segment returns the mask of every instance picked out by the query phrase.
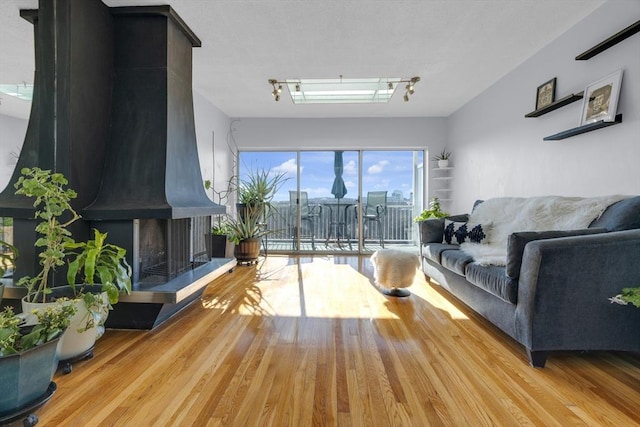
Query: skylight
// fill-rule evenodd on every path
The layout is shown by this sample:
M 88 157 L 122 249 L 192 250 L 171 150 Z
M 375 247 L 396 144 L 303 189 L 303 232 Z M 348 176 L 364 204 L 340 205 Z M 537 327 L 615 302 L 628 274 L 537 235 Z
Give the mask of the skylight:
M 294 103 L 299 104 L 322 103 L 385 103 L 390 100 L 401 79 L 399 78 L 376 78 L 346 79 L 343 78 L 339 79 L 305 79 L 285 80 Z
M 0 93 L 15 97 L 19 99 L 27 101 L 31 101 L 33 97 L 33 84 L 20 83 L 22 84 L 0 84 Z

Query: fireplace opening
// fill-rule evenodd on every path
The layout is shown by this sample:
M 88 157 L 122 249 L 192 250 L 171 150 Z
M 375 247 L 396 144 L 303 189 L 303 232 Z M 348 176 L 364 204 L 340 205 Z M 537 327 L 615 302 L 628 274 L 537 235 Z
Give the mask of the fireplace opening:
M 157 283 L 162 283 L 174 278 L 187 271 L 209 262 L 205 244 L 205 234 L 210 230 L 211 218 L 207 216 L 178 219 L 138 219 L 138 259 L 135 261 L 139 267 L 139 277 L 137 281 L 142 284 Z

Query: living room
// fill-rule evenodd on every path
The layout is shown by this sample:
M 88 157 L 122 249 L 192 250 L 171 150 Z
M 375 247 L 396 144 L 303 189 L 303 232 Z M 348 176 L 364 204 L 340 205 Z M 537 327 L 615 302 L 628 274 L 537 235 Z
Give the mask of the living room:
M 418 277 L 412 287 L 413 306 L 402 300 L 381 300 L 369 290 L 341 289 L 337 276 L 349 277 L 355 283 L 366 286 L 374 275 L 362 257 L 330 263 L 327 256 L 318 259 L 267 257 L 256 271 L 237 269 L 204 292 L 199 310 L 181 313 L 182 319 L 150 332 L 118 331 L 97 347 L 96 359 L 81 362 L 71 375 L 55 377 L 61 390 L 41 411 L 47 425 L 112 424 L 125 423 L 179 425 L 205 425 L 208 408 L 217 408 L 216 422 L 220 423 L 294 425 L 293 421 L 321 425 L 347 423 L 354 425 L 419 425 L 419 421 L 455 425 L 509 425 L 577 422 L 587 425 L 640 424 L 634 404 L 640 395 L 640 362 L 637 354 L 561 354 L 540 371 L 529 366 L 520 346 L 465 307 Z M 235 150 L 284 150 L 391 149 L 425 150 L 429 158 L 444 149 L 453 152 L 452 213 L 469 212 L 476 200 L 507 196 L 522 197 L 554 195 L 586 197 L 640 194 L 640 37 L 635 34 L 586 61 L 574 60 L 577 55 L 639 20 L 640 4 L 634 0 L 589 2 L 590 11 L 574 24 L 519 62 L 511 65 L 462 105 L 442 115 L 377 116 L 287 117 L 277 112 L 289 98 L 274 103 L 266 79 L 275 77 L 270 69 L 259 84 L 270 104 L 270 113 L 258 116 L 228 114 L 196 89 L 193 94 L 196 137 L 202 178 L 212 180 L 214 189 L 224 188 L 233 170 Z M 543 138 L 581 125 L 583 99 L 536 118 L 524 117 L 536 108 L 536 88 L 555 77 L 555 100 L 577 93 L 617 70 L 623 70 L 616 112 L 623 115 L 619 124 L 557 141 L 547 141 Z M 340 315 L 310 298 L 323 296 L 321 292 L 307 295 L 295 294 L 297 309 L 274 296 L 280 288 L 288 288 L 287 273 L 301 281 L 310 281 L 309 275 L 330 277 L 325 296 L 338 306 L 357 311 L 352 301 L 363 300 L 376 310 L 388 309 L 395 317 L 377 318 L 365 309 L 336 327 Z M 315 345 L 331 339 L 355 345 L 344 337 L 362 332 L 365 350 L 350 349 L 325 363 L 303 365 L 308 371 L 288 378 L 279 357 L 297 364 L 297 356 L 323 359 L 326 353 L 287 353 L 287 344 L 309 340 Z M 0 151 L 7 162 L 2 167 L 2 186 L 8 185 L 28 126 L 28 112 L 19 117 L 2 113 L 7 106 L 4 95 L 0 113 Z M 401 386 L 425 360 L 412 352 L 422 352 L 438 360 L 430 368 L 451 382 L 420 384 L 405 389 Z M 75 388 L 90 394 L 92 374 L 113 403 L 100 400 L 101 409 L 89 419 L 91 401 L 78 409 L 69 402 Z M 177 350 L 194 344 L 190 340 L 215 341 L 214 336 L 236 333 L 240 339 L 212 344 L 208 358 L 199 350 Z M 366 372 L 371 401 L 365 396 L 335 394 L 355 392 L 364 372 L 373 364 L 387 368 L 379 384 L 375 372 Z M 135 381 L 129 385 L 105 373 L 130 351 L 136 356 L 116 372 L 123 377 L 129 368 Z M 408 105 L 422 97 L 429 98 L 428 68 L 424 70 Z M 235 362 L 253 365 L 237 378 L 228 366 L 242 350 L 252 357 Z M 150 377 L 171 376 L 173 369 L 188 371 L 199 383 L 178 376 L 168 382 L 156 382 Z M 408 327 L 418 319 L 444 325 L 440 332 Z M 3 2 L 1 11 L 3 23 L 9 13 L 31 32 L 31 25 Z M 430 166 L 424 200 L 437 195 Z M 158 352 L 158 364 L 144 358 L 143 341 Z M 343 364 L 353 356 L 352 367 L 337 373 L 332 363 Z M 290 320 L 306 310 L 308 325 Z M 278 337 L 265 335 L 265 330 L 282 325 Z M 267 415 L 253 418 L 250 401 Z M 484 82 L 482 58 L 477 58 L 478 79 Z M 242 292 L 233 286 L 242 280 L 253 284 Z M 491 391 L 481 381 L 496 387 L 496 396 L 477 396 Z M 34 2 L 14 2 L 20 9 L 36 7 Z M 316 388 L 313 397 L 302 393 L 306 384 Z M 188 362 L 192 354 L 202 367 L 201 372 Z M 286 342 L 279 349 L 269 347 L 269 340 Z M 146 373 L 134 360 L 155 366 Z M 211 326 L 212 330 L 200 336 L 191 331 Z M 272 371 L 260 364 L 261 357 L 277 368 Z M 262 325 L 256 319 L 258 315 L 273 318 Z M 263 397 L 254 388 L 258 384 L 266 386 Z M 3 46 L 2 56 L 16 54 Z M 290 399 L 290 405 L 278 405 L 278 400 Z M 365 325 L 369 317 L 375 318 L 369 330 Z M 223 395 L 226 385 L 236 394 Z M 476 368 L 482 380 L 471 378 Z M 395 408 L 387 412 L 371 408 L 382 407 Z M 488 367 L 505 364 L 493 373 Z M 198 392 L 213 387 L 218 393 Z M 511 417 L 505 415 L 514 400 Z M 327 338 L 338 329 L 340 337 Z M 144 412 L 130 408 L 139 403 Z M 469 370 L 459 377 L 454 370 Z

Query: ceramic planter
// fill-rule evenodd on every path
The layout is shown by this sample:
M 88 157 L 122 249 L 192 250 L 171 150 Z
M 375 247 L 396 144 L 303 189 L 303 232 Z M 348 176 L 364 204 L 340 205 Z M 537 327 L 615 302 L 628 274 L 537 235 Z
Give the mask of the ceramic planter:
M 437 163 L 439 168 L 444 168 L 448 167 L 449 162 L 448 158 L 447 160 L 438 160 Z
M 94 320 L 95 325 L 91 328 L 85 331 L 85 326 L 89 318 L 92 314 L 88 311 L 82 300 L 72 300 L 67 303 L 76 304 L 77 311 L 71 319 L 70 325 L 63 335 L 58 355 L 60 360 L 66 360 L 75 358 L 88 352 L 95 344 L 96 340 L 100 338 L 104 332 L 104 325 L 109 311 L 107 310 L 100 314 L 100 318 Z M 31 324 L 35 323 L 35 315 L 28 314 L 35 310 L 57 304 L 56 302 L 46 303 L 37 303 L 27 302 L 23 297 L 22 304 L 23 313 L 27 313 L 27 324 Z M 73 293 L 70 286 L 53 287 L 51 296 L 58 298 L 63 297 L 73 298 Z M 100 293 L 104 301 L 109 302 L 106 293 L 102 292 L 100 285 L 83 285 L 75 289 L 84 289 L 85 292 Z
M 46 393 L 57 367 L 58 361 L 56 350 L 60 337 L 46 343 L 17 354 L 0 357 L 0 417 L 39 399 Z

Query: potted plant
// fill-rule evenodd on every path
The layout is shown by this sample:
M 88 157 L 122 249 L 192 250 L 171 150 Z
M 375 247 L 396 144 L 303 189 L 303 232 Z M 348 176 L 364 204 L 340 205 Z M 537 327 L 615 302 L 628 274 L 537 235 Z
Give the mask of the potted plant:
M 274 172 L 269 169 L 257 169 L 249 174 L 246 178 L 239 181 L 237 191 L 238 201 L 237 206 L 239 215 L 242 216 L 248 208 L 254 213 L 261 211 L 265 219 L 274 212 L 274 208 L 271 202 L 277 192 L 288 179 L 285 172 Z
M 444 218 L 450 215 L 446 212 L 442 211 L 438 197 L 433 197 L 429 203 L 429 209 L 423 210 L 420 215 L 416 216 L 414 219 L 415 222 L 419 222 L 424 221 L 431 218 Z
M 626 305 L 631 304 L 640 309 L 640 287 L 635 287 L 633 288 L 626 288 L 622 289 L 622 293 L 615 296 L 609 299 L 612 303 L 616 303 L 622 305 Z
M 77 308 L 60 349 L 59 357 L 64 361 L 91 353 L 96 340 L 102 335 L 104 322 L 112 303 L 116 303 L 120 292 L 130 292 L 131 286 L 130 278 L 131 270 L 125 259 L 125 249 L 105 243 L 106 235 L 94 230 L 94 240 L 79 243 L 73 239 L 68 227 L 80 218 L 70 203 L 77 193 L 67 187 L 68 181 L 62 174 L 36 168 L 24 168 L 16 185 L 17 193 L 34 198 L 35 218 L 43 220 L 36 225 L 35 231 L 41 236 L 34 245 L 42 249 L 38 255 L 41 269 L 36 276 L 21 278 L 17 284 L 28 289 L 27 295 L 22 299 L 23 312 L 28 314 L 42 309 L 47 306 L 61 304 L 75 304 Z M 57 268 L 65 266 L 69 262 L 67 280 L 70 286 L 50 286 L 50 277 Z M 77 277 L 81 280 L 89 286 L 77 286 Z M 102 286 L 91 286 L 98 277 Z M 35 317 L 29 316 L 26 322 L 33 323 Z
M 451 157 L 451 152 L 446 151 L 445 147 L 438 155 L 437 155 L 432 158 L 432 160 L 437 162 L 439 168 L 444 168 L 448 166 L 450 157 Z
M 266 226 L 262 221 L 264 212 L 261 206 L 257 205 L 246 205 L 243 214 L 233 218 L 228 219 L 226 223 L 227 237 L 235 244 L 234 251 L 234 255 L 239 263 L 252 263 L 256 261 L 259 256 L 262 237 L 267 235 L 269 231 Z
M 44 396 L 49 388 L 58 363 L 56 349 L 59 340 L 68 326 L 75 311 L 74 305 L 55 305 L 37 313 L 37 324 L 29 327 L 22 327 L 23 318 L 15 315 L 10 307 L 5 308 L 0 314 L 0 414 L 10 413 L 31 403 Z
M 208 258 L 216 257 L 214 258 L 231 257 L 233 252 L 233 242 L 228 238 L 227 221 L 228 216 L 226 213 L 213 216 L 213 223 L 210 232 L 205 234 L 205 242 Z M 232 191 L 232 180 L 230 180 L 225 190 L 221 191 L 216 191 L 213 186 L 210 180 L 204 180 L 204 186 L 206 190 L 212 190 L 214 194 L 216 203 L 220 205 L 225 205 Z

